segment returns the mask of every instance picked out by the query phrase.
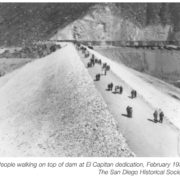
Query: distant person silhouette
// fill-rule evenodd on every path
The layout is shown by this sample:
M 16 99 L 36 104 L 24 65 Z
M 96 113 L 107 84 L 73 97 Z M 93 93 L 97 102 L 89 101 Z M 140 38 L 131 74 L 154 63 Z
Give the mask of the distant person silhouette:
M 134 96 L 134 90 L 132 90 L 131 93 L 131 97 L 133 100 Z
M 154 117 L 154 122 L 157 123 L 158 112 L 156 110 L 153 115 Z
M 120 91 L 120 94 L 124 93 L 123 92 L 123 87 L 121 86 L 119 87 Z
M 138 91 L 134 90 L 134 95 L 135 99 L 137 96 L 137 92 Z
M 111 81 L 111 92 L 113 89 L 113 83 Z
M 129 105 L 126 109 L 127 113 L 127 117 L 131 116 L 130 115 L 129 110 L 130 109 Z
M 159 122 L 162 123 L 163 121 L 164 113 L 161 111 L 159 115 L 160 117 L 160 118 Z
M 129 117 L 132 118 L 133 110 L 131 106 L 129 109 Z

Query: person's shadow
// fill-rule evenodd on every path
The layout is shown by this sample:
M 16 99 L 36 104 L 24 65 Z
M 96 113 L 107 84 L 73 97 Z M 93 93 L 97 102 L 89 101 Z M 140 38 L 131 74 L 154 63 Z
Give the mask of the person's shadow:
M 157 121 L 151 119 L 147 119 L 147 120 L 152 122 L 157 123 Z
M 128 117 L 128 115 L 126 114 L 120 114 L 123 116 Z

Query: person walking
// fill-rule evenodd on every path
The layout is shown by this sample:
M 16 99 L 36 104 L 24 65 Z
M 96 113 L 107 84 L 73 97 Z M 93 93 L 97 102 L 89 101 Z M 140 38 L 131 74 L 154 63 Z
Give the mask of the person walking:
M 108 84 L 110 85 L 110 92 L 112 89 L 112 83 Z
M 129 111 L 130 107 L 128 106 L 126 109 L 127 113 L 127 117 L 130 117 L 130 115 Z
M 129 117 L 132 118 L 132 116 L 133 110 L 131 106 L 129 109 Z
M 131 93 L 131 97 L 133 100 L 134 96 L 134 90 L 132 90 Z
M 159 122 L 162 123 L 163 121 L 164 113 L 161 111 L 159 115 L 160 117 L 160 118 Z
M 107 69 L 105 67 L 104 72 L 105 77 L 107 73 Z
M 96 81 L 98 81 L 98 74 L 96 74 Z
M 161 109 L 160 109 L 158 110 L 157 111 L 157 120 L 158 122 L 158 117 L 160 117 Z
M 154 117 L 154 122 L 157 123 L 158 112 L 156 110 L 153 115 Z
M 98 76 L 98 80 L 100 80 L 101 75 L 99 73 Z
M 102 68 L 102 73 L 101 73 L 103 76 L 104 72 L 104 68 Z
M 121 95 L 123 91 L 123 87 L 121 85 L 119 89 L 120 89 L 120 93 Z
M 115 86 L 115 94 L 116 94 L 118 87 L 119 86 Z
M 109 83 L 108 85 L 108 90 L 112 89 L 111 88 L 111 85 Z
M 134 95 L 135 99 L 137 96 L 137 92 L 138 91 L 134 90 Z
M 111 83 L 111 90 L 113 90 L 113 83 Z
M 96 77 L 96 81 L 99 81 L 100 79 L 100 74 L 97 74 Z
M 95 63 L 95 60 L 93 58 L 92 60 L 92 64 L 94 67 Z
M 93 53 L 92 56 L 91 60 L 92 58 L 94 60 L 95 57 Z

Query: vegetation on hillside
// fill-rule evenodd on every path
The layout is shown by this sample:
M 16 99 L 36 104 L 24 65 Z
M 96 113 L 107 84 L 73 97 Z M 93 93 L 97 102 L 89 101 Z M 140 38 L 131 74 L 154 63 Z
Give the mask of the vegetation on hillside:
M 62 28 L 70 23 L 86 14 L 89 9 L 95 5 L 94 3 L 0 3 L 0 45 L 5 45 L 9 46 L 14 45 L 21 45 L 30 41 L 34 41 L 47 39 L 56 32 L 58 28 Z M 161 25 L 171 24 L 174 28 L 174 32 L 180 32 L 180 12 L 179 14 L 180 4 L 178 3 L 114 3 L 120 10 L 124 17 L 130 19 L 139 26 L 145 26 L 157 24 L 163 24 Z
M 31 41 L 35 41 L 45 39 L 59 27 L 63 27 L 69 23 L 77 19 L 85 13 L 93 4 L 89 3 L 2 3 L 0 6 L 0 43 L 8 46 L 16 44 L 16 45 L 20 45 L 25 42 Z
M 50 44 L 33 44 L 26 46 L 19 50 L 15 50 L 15 51 L 11 53 L 9 50 L 5 50 L 1 55 L 0 53 L 0 58 L 33 58 L 31 59 L 41 58 L 46 56 L 53 52 L 57 51 L 56 50 L 61 48 L 61 47 L 58 43 L 58 45 L 52 43 Z

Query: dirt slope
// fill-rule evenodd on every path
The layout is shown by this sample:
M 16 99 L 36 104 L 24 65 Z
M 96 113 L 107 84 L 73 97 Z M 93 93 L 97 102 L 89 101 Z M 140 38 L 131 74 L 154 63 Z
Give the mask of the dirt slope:
M 74 39 L 78 40 L 99 41 L 161 41 L 165 41 L 172 40 L 178 32 L 174 32 L 175 26 L 172 26 L 173 23 L 169 23 L 171 20 L 168 21 L 166 16 L 166 22 L 162 22 L 161 18 L 165 16 L 158 11 L 164 11 L 164 5 L 159 3 L 155 4 L 152 8 L 150 4 L 142 3 L 105 3 L 107 4 L 101 3 L 102 4 L 97 4 L 91 7 L 89 11 L 80 18 L 67 25 L 65 28 L 59 28 L 55 34 L 53 35 L 51 39 Z M 168 7 L 171 6 L 170 11 L 176 6 L 167 4 Z
M 146 50 L 138 50 L 131 48 L 96 48 L 97 51 L 103 55 L 115 61 L 123 64 L 129 67 L 144 73 L 151 75 L 167 82 L 173 84 L 180 80 L 180 53 L 175 51 L 168 51 L 152 50 L 154 51 Z
M 0 79 L 0 142 L 1 146 L 0 151 L 0 156 L 61 156 L 99 156 L 126 156 L 133 156 L 133 154 L 128 148 L 123 137 L 112 116 L 107 110 L 107 106 L 98 92 L 93 85 L 93 81 L 84 67 L 72 45 L 68 45 L 62 49 L 44 58 L 32 62 L 26 65 L 22 68 L 12 72 Z

